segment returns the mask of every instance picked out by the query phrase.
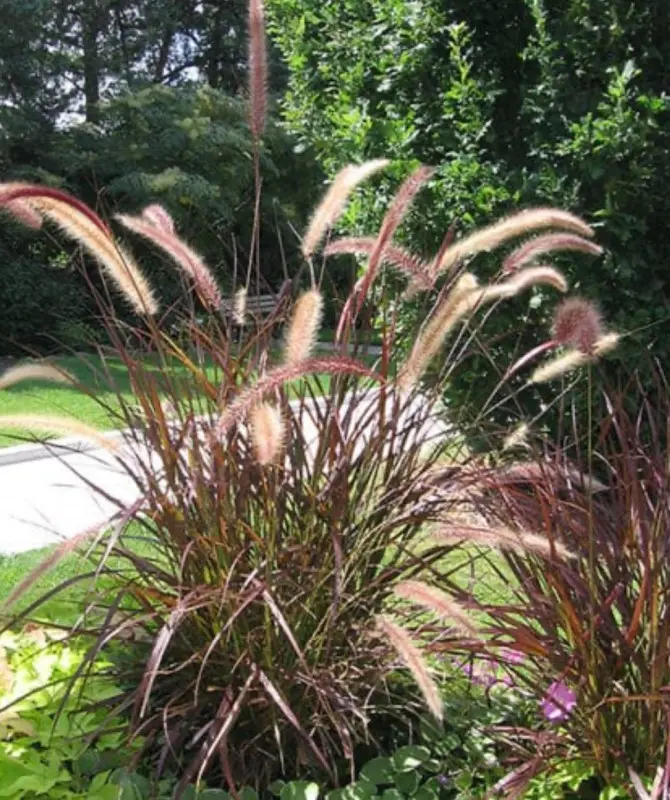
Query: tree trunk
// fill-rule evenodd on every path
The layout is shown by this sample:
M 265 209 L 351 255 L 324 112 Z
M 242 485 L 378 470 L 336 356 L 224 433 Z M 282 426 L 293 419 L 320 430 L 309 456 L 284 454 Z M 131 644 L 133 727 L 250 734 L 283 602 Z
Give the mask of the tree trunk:
M 85 0 L 82 11 L 81 21 L 82 27 L 83 64 L 84 78 L 85 110 L 86 118 L 88 122 L 96 123 L 99 119 L 100 81 L 100 68 L 98 38 L 100 31 L 100 10 L 98 6 L 98 0 Z

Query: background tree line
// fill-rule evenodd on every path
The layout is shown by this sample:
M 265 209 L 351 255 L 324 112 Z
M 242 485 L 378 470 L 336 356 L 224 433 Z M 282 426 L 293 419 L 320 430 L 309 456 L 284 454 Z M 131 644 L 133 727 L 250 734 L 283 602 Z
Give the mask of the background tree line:
M 33 180 L 65 188 L 110 216 L 117 210 L 137 211 L 149 202 L 163 202 L 177 220 L 180 229 L 214 267 L 225 286 L 246 270 L 254 204 L 253 174 L 244 95 L 246 78 L 246 0 L 0 0 L 0 15 L 4 28 L 0 41 L 0 173 L 4 179 Z M 96 335 L 96 322 L 79 272 L 73 269 L 72 249 L 18 225 L 6 227 L 0 242 L 0 352 L 20 352 L 25 348 L 56 349 L 62 344 L 80 347 Z M 294 141 L 275 123 L 269 126 L 265 140 L 261 243 L 266 286 L 275 287 L 296 264 L 296 236 L 313 202 L 320 174 L 305 155 L 294 155 Z M 167 308 L 178 294 L 178 276 L 148 249 L 139 251 L 153 276 Z M 273 50 L 270 91 L 275 96 L 287 80 L 281 61 Z M 283 255 L 277 245 L 278 235 L 283 240 Z

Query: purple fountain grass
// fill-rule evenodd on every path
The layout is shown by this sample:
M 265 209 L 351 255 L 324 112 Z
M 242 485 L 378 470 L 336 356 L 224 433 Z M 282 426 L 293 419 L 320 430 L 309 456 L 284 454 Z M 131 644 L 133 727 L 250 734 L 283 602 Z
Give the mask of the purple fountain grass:
M 164 225 L 158 226 L 142 217 L 119 214 L 116 218 L 129 230 L 149 240 L 169 256 L 192 280 L 199 297 L 205 306 L 211 310 L 218 310 L 223 303 L 220 290 L 214 277 L 200 256 L 173 233 L 168 232 Z M 155 216 L 155 206 L 152 214 Z
M 531 263 L 539 256 L 550 252 L 563 251 L 572 251 L 585 252 L 595 256 L 601 255 L 603 251 L 601 247 L 594 242 L 577 235 L 566 233 L 550 233 L 527 240 L 512 252 L 503 263 L 502 270 L 504 274 L 512 273 Z
M 390 161 L 383 159 L 369 160 L 361 165 L 349 165 L 345 167 L 337 174 L 328 190 L 313 215 L 303 238 L 302 251 L 305 259 L 310 260 L 314 252 L 327 232 L 337 221 L 341 215 L 352 192 L 359 184 L 386 167 Z

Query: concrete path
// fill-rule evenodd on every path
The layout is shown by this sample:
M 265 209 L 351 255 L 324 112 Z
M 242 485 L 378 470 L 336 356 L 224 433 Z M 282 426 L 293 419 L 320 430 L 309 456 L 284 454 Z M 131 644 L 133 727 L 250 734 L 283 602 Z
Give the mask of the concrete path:
M 129 505 L 140 497 L 137 486 L 129 475 L 122 469 L 114 456 L 103 449 L 83 449 L 87 446 L 73 439 L 62 440 L 68 447 L 48 448 L 38 445 L 25 445 L 0 450 L 0 554 L 16 553 L 46 546 L 76 535 L 95 526 L 102 526 L 122 507 Z M 405 412 L 407 424 L 411 424 L 415 413 L 419 412 L 424 422 L 412 430 L 412 438 L 426 443 L 443 438 L 449 430 L 440 413 L 420 413 L 422 401 L 418 398 Z M 377 401 L 374 391 L 358 398 L 352 417 L 352 427 L 365 418 Z M 312 407 L 303 412 L 301 423 L 307 441 L 315 449 L 317 442 L 317 430 L 314 420 L 318 408 Z M 102 497 L 92 486 L 101 488 L 109 498 Z M 365 446 L 365 436 L 358 440 L 360 449 Z M 111 433 L 110 438 L 122 439 L 118 433 Z M 366 429 L 366 435 L 372 435 L 375 431 Z

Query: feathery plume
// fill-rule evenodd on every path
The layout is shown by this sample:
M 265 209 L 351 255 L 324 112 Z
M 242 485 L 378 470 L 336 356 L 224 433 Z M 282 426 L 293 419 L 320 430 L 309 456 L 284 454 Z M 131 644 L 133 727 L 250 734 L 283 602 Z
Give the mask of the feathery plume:
M 567 560 L 576 557 L 565 546 L 556 540 L 552 541 L 543 536 L 525 531 L 516 531 L 505 527 L 485 528 L 479 527 L 446 525 L 431 532 L 431 538 L 439 544 L 452 544 L 459 541 L 467 541 L 498 549 L 510 550 L 535 554 L 547 558 L 555 556 L 563 560 Z
M 258 140 L 261 136 L 265 127 L 266 111 L 267 63 L 267 49 L 265 33 L 264 6 L 262 0 L 250 0 L 248 11 L 249 65 L 250 124 L 250 129 L 254 139 Z
M 142 218 L 157 228 L 161 229 L 166 233 L 171 235 L 175 233 L 175 227 L 173 218 L 164 207 L 158 204 L 151 204 L 143 209 L 141 213 Z
M 404 180 L 385 215 L 365 272 L 357 296 L 357 311 L 361 307 L 377 274 L 385 250 L 392 238 L 397 228 L 407 213 L 415 197 L 422 187 L 432 176 L 435 172 L 434 168 L 421 165 L 416 169 Z
M 91 220 L 91 215 L 82 213 L 77 205 L 49 196 L 31 197 L 30 204 L 50 220 L 56 223 L 65 234 L 79 243 L 94 257 L 137 311 L 143 313 L 156 314 L 158 307 L 152 291 L 146 279 L 131 257 L 116 243 L 107 229 L 99 226 Z
M 520 293 L 529 287 L 541 284 L 545 284 L 551 286 L 561 292 L 567 292 L 569 287 L 567 281 L 561 272 L 551 266 L 541 265 L 542 266 L 528 267 L 515 274 L 513 277 L 501 285 L 509 287 L 510 295 L 515 295 Z
M 402 391 L 409 391 L 418 381 L 428 365 L 441 348 L 447 336 L 462 319 L 468 313 L 484 303 L 505 296 L 500 286 L 489 286 L 478 290 L 476 278 L 470 273 L 464 273 L 434 311 L 425 328 L 416 341 L 409 356 L 399 372 L 398 385 Z
M 547 362 L 536 369 L 529 379 L 529 385 L 551 381 L 593 361 L 598 357 L 608 353 L 616 347 L 620 338 L 618 334 L 610 333 L 602 336 L 595 342 L 591 355 L 579 350 L 570 350 L 554 359 Z
M 48 364 L 28 363 L 15 366 L 7 370 L 0 375 L 0 390 L 5 389 L 18 383 L 28 380 L 36 380 L 63 383 L 69 383 L 73 384 L 76 380 L 67 371 L 60 369 Z
M 384 249 L 381 260 L 392 265 L 409 277 L 417 284 L 417 288 L 428 290 L 432 287 L 433 283 L 430 271 L 430 265 L 420 257 L 397 245 L 390 244 Z M 363 254 L 370 255 L 373 251 L 377 240 L 372 237 L 343 237 L 328 244 L 324 250 L 324 255 L 328 256 L 338 254 Z
M 84 216 L 105 235 L 111 236 L 110 230 L 95 212 L 76 198 L 61 190 L 41 185 L 15 182 L 0 184 L 0 207 L 11 203 L 16 200 L 22 200 L 30 202 L 35 199 L 48 198 L 70 206 Z
M 272 369 L 254 385 L 248 387 L 239 394 L 228 407 L 223 410 L 216 426 L 217 436 L 222 437 L 236 424 L 242 422 L 252 407 L 262 401 L 267 394 L 291 380 L 313 374 L 322 373 L 331 375 L 348 374 L 371 379 L 380 383 L 384 382 L 382 376 L 354 359 L 340 356 L 314 358 L 292 365 L 285 365 Z
M 5 203 L 4 207 L 17 221 L 28 227 L 39 230 L 42 226 L 43 220 L 40 214 L 30 206 L 29 202 L 24 200 L 16 200 Z
M 552 336 L 557 343 L 564 346 L 575 347 L 583 353 L 591 354 L 597 342 L 603 335 L 603 328 L 601 316 L 597 309 L 591 302 L 579 297 L 573 297 L 565 300 L 556 308 L 552 328 Z
M 593 230 L 584 221 L 570 213 L 551 208 L 536 208 L 522 211 L 491 225 L 476 231 L 447 248 L 441 259 L 436 265 L 436 273 L 451 269 L 465 258 L 483 251 L 489 251 L 499 246 L 504 242 L 530 231 L 550 227 L 562 228 L 573 231 L 583 236 L 593 237 Z
M 437 614 L 446 622 L 450 622 L 465 636 L 479 639 L 479 632 L 466 610 L 441 590 L 416 580 L 405 580 L 396 585 L 394 592 L 396 596 L 409 601 Z
M 423 695 L 429 709 L 435 718 L 440 721 L 443 719 L 443 705 L 438 688 L 429 673 L 423 657 L 419 650 L 408 633 L 387 617 L 380 615 L 377 619 L 377 627 L 381 634 L 387 639 L 414 677 Z
M 587 239 L 573 234 L 560 232 L 562 233 L 550 233 L 530 239 L 523 243 L 517 248 L 504 260 L 502 269 L 505 274 L 511 273 L 528 264 L 540 255 L 550 252 L 564 250 L 585 252 L 597 256 L 602 254 L 602 247 Z
M 503 442 L 503 451 L 513 449 L 527 444 L 527 441 L 530 430 L 530 428 L 528 424 L 524 422 L 515 427 L 505 438 Z
M 280 414 L 275 407 L 266 403 L 261 403 L 250 412 L 250 426 L 253 446 L 257 461 L 263 466 L 275 462 L 283 444 L 284 436 L 284 424 Z
M 90 440 L 101 448 L 111 452 L 117 452 L 120 446 L 114 441 L 106 437 L 94 428 L 84 423 L 65 417 L 31 414 L 12 414 L 10 415 L 0 415 L 0 429 L 10 428 L 35 430 L 46 433 L 53 433 L 77 436 Z
M 173 233 L 169 233 L 162 227 L 158 227 L 142 218 L 137 216 L 119 214 L 115 216 L 122 225 L 133 232 L 149 240 L 171 257 L 176 264 L 190 277 L 203 304 L 211 310 L 217 310 L 223 303 L 219 288 L 214 277 L 200 256 Z
M 314 346 L 321 323 L 323 308 L 323 299 L 317 290 L 312 289 L 302 294 L 296 303 L 291 322 L 287 333 L 284 354 L 284 362 L 287 366 L 296 365 L 308 359 Z
M 529 384 L 535 384 L 547 382 L 563 376 L 589 363 L 591 359 L 587 354 L 579 350 L 570 350 L 552 359 L 536 368 L 528 380 Z
M 352 191 L 363 181 L 388 165 L 389 161 L 385 159 L 376 159 L 365 162 L 360 165 L 347 165 L 336 176 L 321 202 L 316 209 L 312 217 L 302 243 L 302 251 L 305 258 L 309 260 L 328 229 L 332 227 L 340 216 Z
M 233 318 L 236 324 L 243 325 L 246 317 L 247 299 L 247 288 L 242 287 L 235 293 L 233 307 Z

